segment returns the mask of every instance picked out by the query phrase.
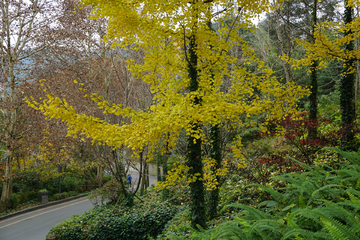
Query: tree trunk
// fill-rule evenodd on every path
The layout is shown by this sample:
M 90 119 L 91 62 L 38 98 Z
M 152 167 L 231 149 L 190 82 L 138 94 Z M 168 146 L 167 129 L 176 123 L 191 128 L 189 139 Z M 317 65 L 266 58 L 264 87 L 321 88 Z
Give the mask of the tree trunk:
M 11 196 L 12 192 L 12 164 L 14 153 L 12 140 L 13 140 L 12 136 L 16 125 L 16 120 L 17 114 L 15 106 L 16 100 L 14 91 L 15 89 L 14 62 L 9 64 L 9 71 L 8 75 L 10 79 L 9 83 L 10 87 L 10 92 L 7 96 L 9 102 L 10 100 L 11 109 L 7 110 L 4 110 L 4 119 L 7 119 L 8 124 L 5 130 L 4 128 L 5 133 L 5 137 L 6 157 L 6 165 L 4 177 L 3 187 L 2 194 L 0 200 L 0 212 L 5 211 L 7 208 L 8 202 Z M 6 100 L 6 97 L 3 96 L 3 100 Z
M 3 186 L 2 193 L 0 201 L 0 212 L 2 212 L 6 210 L 7 208 L 8 202 L 12 193 L 12 159 L 13 151 L 8 149 L 6 152 L 7 153 L 6 162 L 6 166 L 5 170 Z
M 170 155 L 171 154 L 166 152 L 163 156 L 163 160 L 162 169 L 163 170 L 162 181 L 166 181 L 167 169 L 167 165 L 168 159 Z M 169 197 L 169 190 L 168 188 L 164 188 L 162 192 L 163 200 L 167 200 Z
M 280 49 L 282 55 L 286 54 L 288 58 L 290 58 L 291 52 L 291 42 L 290 35 L 289 31 L 287 34 L 286 30 L 287 32 L 290 28 L 289 23 L 289 18 L 287 17 L 285 28 L 285 34 L 281 31 L 281 27 L 280 20 L 283 11 L 284 10 L 280 9 L 281 13 L 277 12 L 276 19 L 276 26 L 277 24 L 276 30 L 277 36 L 280 43 L 279 45 Z M 285 60 L 281 60 L 282 62 L 283 69 L 285 74 L 285 79 L 287 83 L 291 81 L 292 80 L 292 76 L 290 64 Z M 287 7 L 287 15 L 288 17 L 289 11 L 289 7 Z M 285 41 L 283 37 L 283 36 L 285 36 Z
M 220 128 L 218 124 L 214 125 L 210 125 L 210 139 L 212 146 L 210 152 L 210 157 L 215 160 L 215 165 L 211 168 L 212 174 L 216 174 L 217 170 L 220 168 L 221 162 L 221 157 L 220 136 Z M 219 190 L 220 176 L 216 176 L 215 179 L 217 183 L 216 189 L 211 189 L 210 193 L 207 212 L 209 218 L 212 219 L 216 217 L 218 212 L 217 207 L 219 199 Z M 208 24 L 209 28 L 213 31 L 214 31 L 211 21 Z M 212 72 L 211 78 L 214 79 L 214 75 Z M 213 86 L 213 83 L 210 84 Z
M 167 168 L 167 164 L 169 157 L 172 154 L 169 152 L 168 141 L 170 135 L 168 132 L 166 139 L 165 152 L 163 156 L 162 169 L 163 170 L 162 181 L 166 181 L 166 177 L 168 169 Z M 163 200 L 167 200 L 169 197 L 169 190 L 168 188 L 164 188 L 162 193 L 163 199 Z
M 355 120 L 355 105 L 354 92 L 355 74 L 351 72 L 355 66 L 355 59 L 351 58 L 344 61 L 344 66 L 343 71 L 340 82 L 340 105 L 341 109 L 342 131 L 342 149 L 351 151 L 355 149 L 354 143 L 354 139 L 353 124 Z M 348 5 L 349 1 L 345 0 L 345 7 L 344 20 L 345 24 L 351 24 L 353 17 L 353 7 L 350 5 Z M 355 42 L 351 41 L 345 45 L 345 51 L 354 51 L 354 43 Z M 348 30 L 345 32 L 345 36 L 352 34 L 352 30 Z
M 220 137 L 220 129 L 219 125 L 215 125 L 210 127 L 210 138 L 212 142 L 211 154 L 211 158 L 215 160 L 215 164 L 212 168 L 213 175 L 217 173 L 215 172 L 220 168 L 221 162 L 221 158 Z M 216 189 L 211 190 L 209 199 L 208 208 L 208 216 L 211 220 L 217 216 L 218 210 L 217 208 L 219 200 L 219 188 L 220 180 L 221 182 L 220 176 L 216 176 L 216 181 L 218 184 Z
M 101 187 L 102 185 L 103 177 L 103 173 L 104 171 L 103 167 L 99 166 L 98 168 L 97 166 L 97 174 L 96 179 L 98 187 Z
M 357 100 L 359 100 L 359 96 L 360 74 L 360 60 L 356 61 L 356 71 L 355 88 L 355 94 L 355 110 L 357 106 Z M 357 53 L 360 49 L 360 37 L 359 37 L 355 39 L 355 45 L 356 51 Z M 359 17 L 359 7 L 357 7 L 356 10 L 356 18 Z
M 309 96 L 310 108 L 310 112 L 309 119 L 311 123 L 309 126 L 309 138 L 312 139 L 316 139 L 317 137 L 317 128 L 315 124 L 317 120 L 317 108 L 318 110 L 317 101 L 318 90 L 317 77 L 317 65 L 318 65 L 317 61 L 312 61 L 312 63 L 310 67 L 310 88 L 311 92 Z M 313 6 L 312 21 L 313 25 L 312 26 L 312 34 L 311 39 L 312 43 L 315 43 L 315 40 L 314 35 L 317 22 L 317 1 L 319 0 L 314 0 Z
M 206 228 L 206 220 L 205 201 L 203 181 L 203 166 L 201 154 L 201 145 L 202 143 L 201 138 L 197 139 L 190 134 L 188 141 L 188 158 L 187 165 L 189 168 L 188 179 L 192 179 L 196 176 L 196 180 L 191 180 L 189 184 L 190 188 L 190 197 L 191 201 L 190 205 L 191 217 L 191 226 L 196 229 L 198 229 L 197 225 L 199 225 L 203 228 Z M 189 85 L 190 92 L 195 92 L 198 90 L 199 86 L 197 68 L 198 56 L 197 58 L 196 49 L 195 36 L 194 34 L 190 36 L 189 56 L 188 71 L 190 79 L 190 87 Z M 192 122 L 192 131 L 200 133 L 201 131 L 201 124 L 197 122 Z M 193 102 L 192 102 L 194 106 L 199 105 L 201 100 L 197 97 L 194 97 Z
M 145 194 L 149 185 L 148 180 L 148 163 L 146 162 L 144 162 L 143 172 L 141 181 L 141 185 L 140 194 L 143 195 Z
M 160 165 L 162 165 L 162 156 L 160 152 L 156 152 L 157 164 L 157 180 L 158 182 L 162 181 L 162 177 L 161 172 Z

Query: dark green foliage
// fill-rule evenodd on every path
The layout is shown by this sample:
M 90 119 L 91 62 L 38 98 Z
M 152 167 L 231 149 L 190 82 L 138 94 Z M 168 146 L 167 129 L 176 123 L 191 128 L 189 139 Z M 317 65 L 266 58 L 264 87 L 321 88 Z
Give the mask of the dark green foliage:
M 167 203 L 163 203 L 155 206 L 151 206 L 147 209 L 139 208 L 127 208 L 123 209 L 109 205 L 93 209 L 80 215 L 76 215 L 52 228 L 51 232 L 55 234 L 55 239 L 68 240 L 80 240 L 84 239 L 91 240 L 125 240 L 132 239 L 136 240 L 153 238 L 157 237 L 162 231 L 167 222 L 174 216 L 177 211 L 178 210 Z
M 230 221 L 225 222 L 214 229 L 193 233 L 190 239 L 249 239 L 254 240 L 261 239 L 352 239 L 360 239 L 360 222 L 359 218 L 360 210 L 360 153 L 343 152 L 335 148 L 329 148 L 336 151 L 344 157 L 342 165 L 334 168 L 326 164 L 319 166 L 310 167 L 298 162 L 306 171 L 302 173 L 294 173 L 277 176 L 273 179 L 286 184 L 284 188 L 265 187 L 258 185 L 261 189 L 271 195 L 272 199 L 262 202 L 254 208 L 245 204 L 235 203 L 226 207 L 240 210 L 237 217 Z M 184 236 L 171 236 L 171 239 L 184 239 Z
M 74 196 L 78 195 L 78 192 L 76 191 L 71 191 L 69 192 L 57 193 L 51 196 L 49 196 L 49 201 L 54 201 L 63 199 Z
M 243 131 L 240 135 L 242 142 L 242 143 L 245 147 L 248 143 L 251 143 L 256 140 L 260 139 L 261 137 L 262 130 L 258 127 L 252 127 L 254 128 L 250 128 Z
M 67 176 L 62 179 L 61 184 L 62 194 L 58 194 L 58 184 L 57 179 L 53 179 L 43 180 L 41 178 L 40 173 L 31 170 L 31 167 L 29 171 L 15 171 L 15 176 L 13 180 L 13 193 L 16 193 L 18 197 L 16 201 L 12 201 L 10 209 L 14 209 L 20 204 L 26 203 L 30 201 L 38 199 L 38 191 L 45 188 L 48 192 L 50 201 L 54 200 L 58 200 L 77 195 L 79 192 L 83 192 L 84 180 L 80 178 L 71 176 Z M 16 203 L 18 205 L 13 205 Z
M 76 191 L 69 191 L 68 193 L 70 197 L 75 196 L 79 193 Z
M 131 192 L 127 192 L 126 196 L 124 196 L 124 206 L 128 207 L 132 207 L 134 204 L 134 194 Z
M 58 194 L 54 194 L 52 198 L 50 199 L 52 200 L 56 200 L 54 201 L 62 199 L 62 194 L 60 193 L 56 193 Z
M 14 193 L 10 196 L 10 198 L 8 204 L 8 208 L 12 209 L 16 208 L 16 207 L 19 203 L 20 202 L 20 198 L 18 194 Z
M 104 175 L 102 180 L 102 184 L 104 184 L 109 181 L 111 180 L 112 176 L 110 175 Z
M 69 197 L 69 193 L 67 192 L 63 192 L 62 194 L 61 192 L 62 198 L 68 198 Z
M 25 193 L 26 199 L 26 201 L 33 200 L 33 199 L 37 199 L 37 195 L 38 195 L 37 191 L 33 190 L 31 191 L 29 191 Z

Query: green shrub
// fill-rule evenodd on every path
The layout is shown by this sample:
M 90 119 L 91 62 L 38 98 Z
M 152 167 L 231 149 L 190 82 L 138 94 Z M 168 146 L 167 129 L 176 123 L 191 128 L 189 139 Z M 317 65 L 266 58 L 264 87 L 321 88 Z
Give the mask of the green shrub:
M 26 195 L 26 201 L 35 200 L 37 200 L 38 194 L 39 193 L 35 190 L 31 190 L 33 191 L 29 191 L 25 193 Z
M 71 191 L 69 192 L 68 192 L 70 197 L 75 196 L 79 193 L 76 191 Z
M 258 127 L 252 127 L 254 128 L 249 128 L 244 130 L 240 135 L 240 136 L 242 140 L 242 145 L 243 143 L 245 147 L 248 143 L 250 143 L 261 138 L 261 136 L 262 130 Z
M 189 235 L 191 229 L 192 231 L 190 217 L 191 219 L 190 208 L 187 206 L 183 206 L 185 207 L 181 207 L 180 211 L 169 221 L 165 230 L 161 237 L 161 239 L 166 239 L 165 236 L 172 235 L 180 235 L 185 236 Z
M 83 184 L 83 182 L 82 180 L 75 177 L 69 176 L 67 176 L 61 180 L 61 187 L 62 191 L 66 192 L 73 191 L 78 191 L 78 186 Z
M 298 162 L 307 172 L 287 174 L 274 177 L 274 180 L 285 183 L 285 187 L 281 189 L 275 189 L 271 187 L 257 186 L 272 196 L 272 199 L 257 204 L 256 208 L 244 204 L 236 203 L 227 206 L 240 210 L 234 220 L 224 222 L 214 229 L 198 232 L 192 229 L 191 239 L 276 239 L 360 239 L 360 222 L 358 217 L 360 213 L 360 153 L 354 153 L 344 152 L 330 147 L 343 156 L 342 162 L 335 168 L 325 164 L 323 165 L 310 167 Z M 169 233 L 170 239 L 189 239 L 184 236 L 178 236 L 173 233 Z
M 20 192 L 18 193 L 19 197 L 19 204 L 24 203 L 28 201 L 26 194 L 24 192 Z
M 158 236 L 162 231 L 167 222 L 172 218 L 178 209 L 167 203 L 163 203 L 158 205 L 144 208 L 127 208 L 123 209 L 109 205 L 104 205 L 101 207 L 95 208 L 80 215 L 76 215 L 69 219 L 60 223 L 51 229 L 50 233 L 54 233 L 55 239 L 78 240 L 86 239 L 91 240 L 123 240 L 133 239 L 133 240 L 154 238 Z
M 62 199 L 62 194 L 61 193 L 57 193 L 53 195 L 53 199 L 56 200 L 54 201 Z
M 113 179 L 109 181 L 102 187 L 98 188 L 94 190 L 88 195 L 88 199 L 92 202 L 94 206 L 98 206 L 104 204 L 102 203 L 108 202 L 115 203 L 121 195 L 122 191 L 122 190 L 119 183 L 114 179 Z M 127 199 L 129 204 L 131 203 L 131 198 Z
M 20 198 L 18 194 L 14 193 L 10 196 L 8 204 L 8 208 L 13 209 L 15 209 L 19 203 Z
M 64 192 L 62 193 L 61 194 L 61 198 L 64 199 L 69 197 L 70 196 L 68 192 Z
M 110 175 L 104 175 L 102 180 L 102 184 L 104 184 L 111 180 L 112 178 L 112 176 Z

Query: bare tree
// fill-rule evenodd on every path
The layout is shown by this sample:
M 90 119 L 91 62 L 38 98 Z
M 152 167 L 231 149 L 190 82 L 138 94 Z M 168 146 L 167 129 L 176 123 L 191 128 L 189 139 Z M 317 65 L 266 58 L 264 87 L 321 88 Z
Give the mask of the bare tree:
M 18 0 L 2 0 L 0 3 L 0 34 L 1 90 L 1 125 L 2 133 L 1 144 L 5 146 L 6 160 L 6 167 L 4 175 L 3 188 L 0 203 L 0 212 L 6 209 L 8 200 L 12 193 L 12 163 L 14 156 L 15 146 L 15 141 L 19 140 L 23 134 L 22 130 L 18 127 L 19 115 L 19 106 L 20 102 L 16 93 L 18 85 L 24 80 L 24 72 L 32 68 L 37 63 L 31 60 L 34 55 L 44 51 L 49 46 L 55 43 L 57 26 L 56 8 L 57 2 L 48 0 L 32 0 L 28 1 Z
M 88 16 L 91 11 L 91 7 L 79 7 L 74 0 L 64 0 L 61 5 L 63 15 L 59 19 L 59 23 L 68 33 L 60 36 L 58 44 L 49 47 L 46 55 L 37 55 L 36 58 L 40 65 L 31 71 L 31 79 L 47 79 L 48 90 L 63 98 L 79 112 L 88 115 L 92 115 L 111 123 L 121 125 L 131 120 L 118 116 L 105 114 L 88 98 L 83 98 L 85 94 L 96 93 L 111 104 L 121 104 L 125 107 L 130 107 L 146 111 L 152 102 L 152 96 L 149 85 L 131 74 L 128 68 L 128 60 L 139 62 L 143 61 L 143 54 L 141 50 L 135 51 L 129 46 L 127 50 L 120 48 L 111 48 L 112 42 L 104 42 L 103 38 L 107 28 L 107 19 L 91 20 Z M 130 163 L 131 151 L 124 146 L 120 146 L 116 149 L 107 146 L 95 144 L 91 149 L 85 149 L 81 151 L 88 151 L 107 168 L 121 185 L 125 193 L 126 184 L 122 182 L 127 172 L 124 163 Z M 86 89 L 86 93 L 78 92 L 79 85 L 72 84 L 75 79 L 82 84 L 82 88 Z M 142 167 L 142 161 L 137 159 L 140 163 Z M 102 171 L 98 170 L 100 177 Z M 140 159 L 146 159 L 145 155 Z

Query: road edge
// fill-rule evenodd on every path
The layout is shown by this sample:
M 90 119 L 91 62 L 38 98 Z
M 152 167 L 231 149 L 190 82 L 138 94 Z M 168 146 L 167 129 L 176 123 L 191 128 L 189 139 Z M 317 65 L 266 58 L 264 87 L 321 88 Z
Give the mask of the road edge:
M 40 205 L 33 207 L 29 208 L 19 211 L 9 214 L 0 217 L 0 221 L 5 219 L 8 218 L 15 216 L 20 215 L 24 213 L 29 212 L 43 208 L 50 206 L 55 205 L 69 201 L 83 197 L 87 196 L 89 194 L 87 193 L 85 194 L 84 194 L 68 198 L 56 201 L 50 202 L 46 204 Z

